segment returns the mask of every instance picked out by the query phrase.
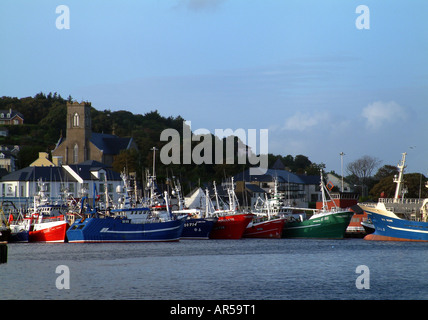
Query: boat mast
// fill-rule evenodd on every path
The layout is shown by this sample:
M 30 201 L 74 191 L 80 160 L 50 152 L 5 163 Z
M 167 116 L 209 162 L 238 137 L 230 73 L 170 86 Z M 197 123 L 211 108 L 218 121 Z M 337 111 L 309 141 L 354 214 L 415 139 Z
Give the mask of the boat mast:
M 265 198 L 267 210 L 267 214 L 269 221 L 270 219 L 270 215 L 271 217 L 270 210 L 270 205 L 266 192 L 265 194 Z
M 208 188 L 206 188 L 205 195 L 205 217 L 207 217 L 211 216 L 211 213 L 209 209 L 210 199 L 209 192 Z
M 213 186 L 215 194 L 216 202 L 217 210 L 220 210 L 219 204 L 219 200 L 217 191 L 216 187 L 216 183 L 217 182 L 213 181 Z
M 404 152 L 406 153 L 402 153 L 402 157 L 401 161 L 397 166 L 398 170 L 399 168 L 399 173 L 398 178 L 395 174 L 393 182 L 397 183 L 396 189 L 394 197 L 394 201 L 395 203 L 398 202 L 399 197 L 402 192 L 403 175 L 405 166 L 405 162 L 406 154 L 408 153 Z
M 152 175 L 150 179 L 151 180 L 150 191 L 150 202 L 151 206 L 155 205 L 155 184 L 156 180 L 155 165 L 155 160 L 156 150 L 159 150 L 155 147 L 154 147 L 150 149 L 153 150 L 153 170 Z
M 228 188 L 229 202 L 229 210 L 232 211 L 235 209 L 235 205 L 234 188 L 234 179 L 232 176 L 231 181 L 231 186 L 232 187 Z
M 325 193 L 324 183 L 323 179 L 322 168 L 320 171 L 320 187 L 322 195 L 322 210 L 327 210 L 328 208 Z

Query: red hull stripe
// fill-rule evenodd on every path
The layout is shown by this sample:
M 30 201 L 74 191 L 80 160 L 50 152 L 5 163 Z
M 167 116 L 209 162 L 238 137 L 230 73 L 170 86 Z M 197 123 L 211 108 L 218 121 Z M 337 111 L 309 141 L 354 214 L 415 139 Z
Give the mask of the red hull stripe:
M 35 231 L 30 231 L 29 234 L 29 242 L 64 242 L 67 228 L 67 224 L 64 222 L 63 224 L 48 228 Z

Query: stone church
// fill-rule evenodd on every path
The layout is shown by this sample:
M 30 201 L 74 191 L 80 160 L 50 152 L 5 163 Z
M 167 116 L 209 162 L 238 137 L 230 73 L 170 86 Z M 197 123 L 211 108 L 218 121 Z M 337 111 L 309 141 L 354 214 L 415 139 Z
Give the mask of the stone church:
M 121 150 L 136 148 L 136 145 L 132 138 L 121 138 L 111 134 L 102 134 L 92 132 L 91 126 L 90 103 L 84 102 L 67 102 L 67 115 L 66 138 L 61 137 L 57 143 L 56 147 L 52 152 L 52 157 L 54 165 L 69 164 L 75 164 L 90 160 L 94 160 L 102 163 L 110 167 L 112 166 L 115 155 L 119 154 Z

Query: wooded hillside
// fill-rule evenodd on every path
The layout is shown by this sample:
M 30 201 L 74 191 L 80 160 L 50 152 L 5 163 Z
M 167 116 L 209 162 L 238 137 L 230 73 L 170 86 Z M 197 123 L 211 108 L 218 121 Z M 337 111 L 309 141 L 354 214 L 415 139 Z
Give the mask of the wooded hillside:
M 0 97 L 0 109 L 7 110 L 11 108 L 23 114 L 24 118 L 24 125 L 13 125 L 7 126 L 10 134 L 6 137 L 0 137 L 0 145 L 19 145 L 21 149 L 18 155 L 18 169 L 26 167 L 38 157 L 38 153 L 44 151 L 50 155 L 60 137 L 66 133 L 66 102 L 74 100 L 70 95 L 66 100 L 56 93 L 45 94 L 41 92 L 32 97 L 19 98 L 15 97 Z M 177 130 L 182 137 L 184 120 L 181 116 L 175 117 L 165 117 L 156 110 L 149 110 L 143 114 L 136 114 L 123 110 L 117 111 L 105 110 L 101 111 L 91 107 L 92 128 L 93 132 L 114 134 L 120 137 L 132 137 L 137 145 L 138 151 L 130 150 L 117 156 L 112 168 L 119 172 L 125 168 L 130 172 L 136 172 L 139 179 L 143 178 L 146 168 L 151 170 L 153 161 L 151 147 L 157 147 L 159 151 L 167 142 L 160 141 L 160 135 L 163 130 L 169 128 Z M 238 164 L 237 157 L 237 150 L 238 138 L 235 137 L 235 160 L 234 164 L 206 164 L 197 165 L 193 164 L 167 165 L 162 164 L 157 153 L 156 170 L 159 181 L 165 181 L 173 175 L 179 177 L 184 188 L 188 189 L 195 184 L 216 180 L 221 181 L 247 169 L 249 164 Z M 365 194 L 377 199 L 382 194 L 391 197 L 394 189 L 393 176 L 396 172 L 396 166 L 384 165 L 372 176 L 362 179 L 349 172 L 346 178 L 351 183 L 355 185 L 357 190 L 364 184 Z M 325 165 L 311 162 L 309 158 L 303 155 L 288 156 L 268 154 L 268 167 L 271 168 L 278 159 L 289 171 L 300 174 L 317 175 L 320 169 L 325 169 Z M 426 178 L 423 174 L 410 174 L 406 176 L 408 197 L 428 196 L 425 186 Z M 192 149 L 200 142 L 192 142 Z M 219 139 L 211 135 L 211 139 Z

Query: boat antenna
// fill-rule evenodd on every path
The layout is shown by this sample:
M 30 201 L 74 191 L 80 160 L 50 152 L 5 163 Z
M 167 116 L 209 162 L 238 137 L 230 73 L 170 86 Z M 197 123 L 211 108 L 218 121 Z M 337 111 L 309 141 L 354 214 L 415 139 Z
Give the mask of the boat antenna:
M 153 173 L 153 177 L 154 181 L 156 179 L 155 168 L 155 160 L 156 150 L 159 150 L 155 147 L 154 147 L 149 150 L 153 150 L 153 170 L 152 175 Z
M 398 202 L 399 197 L 402 191 L 403 176 L 404 170 L 406 166 L 405 165 L 406 152 L 404 153 L 402 153 L 402 157 L 401 161 L 397 166 L 398 170 L 399 168 L 399 173 L 398 178 L 396 174 L 394 177 L 393 182 L 397 183 L 396 189 L 394 197 L 394 201 L 395 203 Z
M 217 210 L 220 210 L 219 204 L 219 200 L 216 186 L 216 182 L 214 180 L 213 182 L 213 186 L 215 194 L 216 202 Z

